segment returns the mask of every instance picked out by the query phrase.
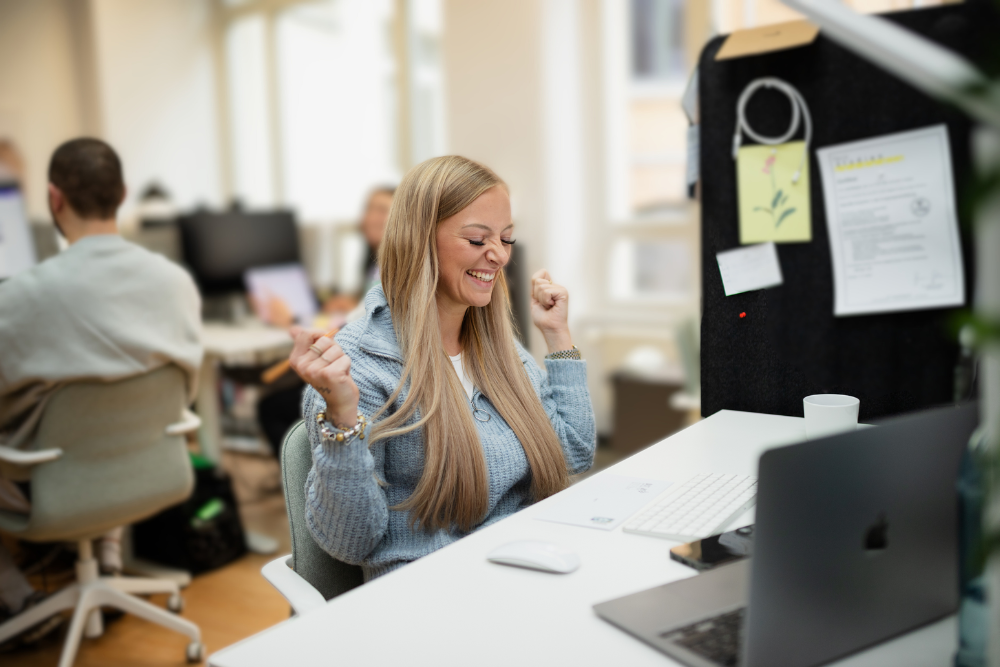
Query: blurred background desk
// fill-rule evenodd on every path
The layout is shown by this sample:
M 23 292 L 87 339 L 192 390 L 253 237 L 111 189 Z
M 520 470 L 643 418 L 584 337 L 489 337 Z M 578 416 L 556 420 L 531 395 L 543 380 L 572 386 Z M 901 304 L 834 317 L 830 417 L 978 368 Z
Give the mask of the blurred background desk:
M 203 340 L 205 352 L 200 378 L 196 409 L 203 422 L 198 434 L 202 454 L 216 464 L 220 463 L 223 438 L 219 393 L 219 366 L 256 367 L 278 362 L 287 357 L 292 348 L 292 341 L 287 331 L 253 322 L 242 325 L 215 323 L 204 323 Z
M 251 321 L 244 324 L 205 323 L 203 329 L 203 341 L 205 353 L 200 376 L 198 394 L 196 400 L 196 409 L 202 421 L 198 434 L 201 454 L 217 465 L 221 464 L 224 438 L 220 400 L 219 368 L 222 364 L 232 367 L 257 367 L 277 362 L 287 357 L 292 347 L 292 340 L 286 330 L 267 326 Z M 246 547 L 254 553 L 271 554 L 277 550 L 279 544 L 274 538 L 251 530 L 246 530 Z

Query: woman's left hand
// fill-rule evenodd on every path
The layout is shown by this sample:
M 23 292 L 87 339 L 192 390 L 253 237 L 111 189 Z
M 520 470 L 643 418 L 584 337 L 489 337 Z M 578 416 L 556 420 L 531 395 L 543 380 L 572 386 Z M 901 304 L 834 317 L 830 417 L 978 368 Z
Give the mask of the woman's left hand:
M 533 274 L 531 282 L 531 314 L 533 323 L 541 332 L 545 339 L 550 353 L 569 349 L 573 346 L 568 327 L 568 292 L 565 287 L 553 283 L 548 272 L 544 269 Z

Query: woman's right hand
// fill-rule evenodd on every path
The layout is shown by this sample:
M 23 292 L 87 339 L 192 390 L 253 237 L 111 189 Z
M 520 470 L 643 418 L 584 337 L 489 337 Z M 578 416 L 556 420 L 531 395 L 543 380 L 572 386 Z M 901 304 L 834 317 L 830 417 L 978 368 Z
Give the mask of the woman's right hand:
M 351 428 L 357 423 L 359 391 L 350 374 L 350 359 L 333 339 L 324 337 L 324 332 L 320 330 L 291 327 L 290 332 L 294 339 L 294 346 L 289 359 L 291 368 L 323 397 L 327 406 L 326 414 L 329 421 L 339 428 Z

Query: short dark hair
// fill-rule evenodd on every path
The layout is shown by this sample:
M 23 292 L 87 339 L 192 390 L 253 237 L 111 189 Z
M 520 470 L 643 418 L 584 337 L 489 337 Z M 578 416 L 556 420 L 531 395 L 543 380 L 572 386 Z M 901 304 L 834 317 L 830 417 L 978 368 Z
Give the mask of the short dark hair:
M 92 138 L 79 138 L 64 143 L 57 148 L 50 161 L 48 173 L 49 181 L 63 193 L 72 209 L 83 219 L 106 219 L 114 217 L 123 198 L 125 190 L 120 159 L 114 150 L 105 142 Z

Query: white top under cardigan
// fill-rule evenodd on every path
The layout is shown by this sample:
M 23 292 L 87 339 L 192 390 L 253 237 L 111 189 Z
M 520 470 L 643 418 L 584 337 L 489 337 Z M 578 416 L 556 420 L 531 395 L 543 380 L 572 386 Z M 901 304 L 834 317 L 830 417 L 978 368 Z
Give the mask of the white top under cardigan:
M 475 387 L 471 379 L 467 377 L 464 371 L 462 360 L 462 355 L 460 352 L 458 355 L 449 357 L 454 367 L 459 379 L 469 398 L 471 400 L 473 396 Z

